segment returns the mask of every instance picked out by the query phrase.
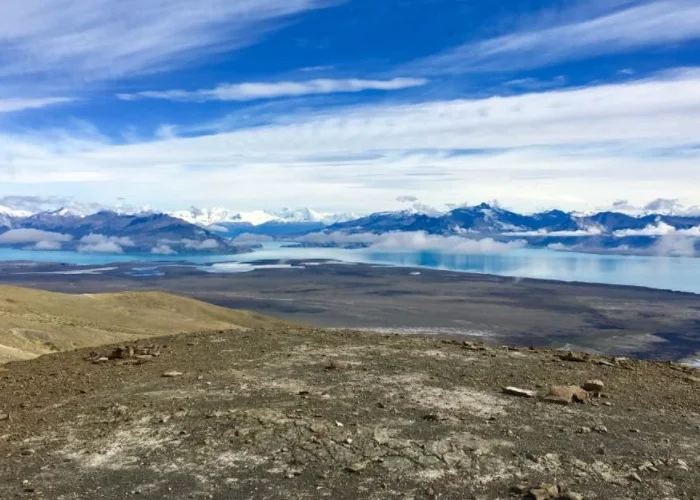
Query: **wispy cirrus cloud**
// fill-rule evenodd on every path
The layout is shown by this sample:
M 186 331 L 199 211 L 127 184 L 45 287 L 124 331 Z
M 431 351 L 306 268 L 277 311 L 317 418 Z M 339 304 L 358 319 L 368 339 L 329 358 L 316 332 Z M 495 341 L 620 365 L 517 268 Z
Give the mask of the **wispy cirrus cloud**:
M 293 15 L 336 4 L 343 0 L 240 0 L 232 1 L 210 0 L 177 0 L 145 2 L 138 0 L 6 0 L 0 3 L 0 77 L 8 78 L 40 75 L 65 78 L 74 82 L 107 80 L 184 66 L 200 55 L 235 50 L 249 45 Z
M 123 100 L 156 99 L 175 101 L 192 101 L 196 102 L 213 101 L 246 101 L 312 95 L 340 93 L 357 93 L 371 90 L 384 91 L 398 90 L 422 86 L 429 81 L 423 78 L 394 78 L 387 80 L 344 79 L 317 79 L 305 81 L 267 82 L 255 82 L 231 84 L 221 84 L 214 88 L 190 91 L 184 90 L 146 91 L 127 94 L 118 94 L 119 98 Z
M 621 8 L 619 3 L 612 2 L 612 9 L 598 13 L 593 17 L 572 20 L 563 18 L 542 28 L 527 29 L 480 41 L 470 42 L 407 65 L 403 70 L 422 71 L 428 74 L 457 74 L 477 71 L 490 72 L 523 70 L 551 65 L 566 61 L 579 60 L 602 55 L 621 53 L 651 47 L 700 40 L 700 4 L 695 0 L 668 0 L 646 1 L 634 1 Z
M 66 97 L 50 97 L 46 98 L 12 98 L 4 99 L 0 98 L 0 114 L 27 110 L 32 109 L 38 109 L 67 103 L 75 101 L 77 99 Z

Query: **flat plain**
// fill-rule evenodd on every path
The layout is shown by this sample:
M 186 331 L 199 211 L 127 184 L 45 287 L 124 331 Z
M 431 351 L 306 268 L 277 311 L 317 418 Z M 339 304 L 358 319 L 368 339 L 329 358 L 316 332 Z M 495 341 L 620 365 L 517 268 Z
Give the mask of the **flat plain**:
M 64 265 L 16 263 L 0 263 L 0 282 L 74 294 L 155 290 L 182 295 L 229 308 L 249 310 L 302 324 L 324 327 L 435 334 L 447 337 L 480 338 L 503 344 L 576 349 L 610 354 L 659 359 L 692 360 L 700 356 L 700 296 L 646 288 L 522 279 L 434 270 L 320 262 L 284 269 L 259 269 L 248 273 L 218 274 L 204 272 L 194 266 L 153 265 L 162 276 L 133 276 L 134 269 L 143 266 L 119 263 L 94 274 L 73 274 L 77 268 Z M 298 261 L 286 263 L 299 266 Z

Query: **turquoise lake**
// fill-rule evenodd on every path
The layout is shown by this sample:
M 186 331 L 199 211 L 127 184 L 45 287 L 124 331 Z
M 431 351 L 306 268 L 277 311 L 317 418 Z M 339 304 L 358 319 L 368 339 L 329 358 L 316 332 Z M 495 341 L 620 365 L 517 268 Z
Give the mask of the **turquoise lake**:
M 253 253 L 236 255 L 179 255 L 173 256 L 147 255 L 89 254 L 58 251 L 39 251 L 0 249 L 0 261 L 12 261 L 23 260 L 41 262 L 55 262 L 82 265 L 104 265 L 112 263 L 141 262 L 147 263 L 162 262 L 187 262 L 202 266 L 218 265 L 207 268 L 210 272 L 242 272 L 252 270 L 252 266 L 236 265 L 264 259 L 290 260 L 332 259 L 349 263 L 362 263 L 448 270 L 510 276 L 517 278 L 533 278 L 624 285 L 631 285 L 696 293 L 700 293 L 700 259 L 675 257 L 605 255 L 533 249 L 518 249 L 506 253 L 484 254 L 457 254 L 434 250 L 393 251 L 365 249 L 309 248 L 286 248 L 280 243 L 266 245 Z

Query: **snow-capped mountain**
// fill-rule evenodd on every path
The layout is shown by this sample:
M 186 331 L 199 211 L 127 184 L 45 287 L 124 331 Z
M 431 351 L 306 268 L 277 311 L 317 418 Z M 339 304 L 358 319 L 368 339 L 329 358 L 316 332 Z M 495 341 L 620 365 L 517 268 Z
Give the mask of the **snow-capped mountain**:
M 102 211 L 86 216 L 67 210 L 36 213 L 27 217 L 11 218 L 8 225 L 3 225 L 0 219 L 0 245 L 31 249 L 52 250 L 64 249 L 85 252 L 118 253 L 133 252 L 163 254 L 186 253 L 205 251 L 224 251 L 228 253 L 235 253 L 240 249 L 229 240 L 205 228 L 165 214 L 157 213 L 122 214 L 111 211 Z
M 275 216 L 265 211 L 239 212 L 224 208 L 204 208 L 192 207 L 188 210 L 182 210 L 169 213 L 174 217 L 184 220 L 193 224 L 204 226 L 209 226 L 227 223 L 245 223 L 255 225 L 263 224 L 270 221 L 275 220 Z
M 429 234 L 446 236 L 459 235 L 474 238 L 487 237 L 502 241 L 525 240 L 529 246 L 575 249 L 585 251 L 616 250 L 625 251 L 654 248 L 661 238 L 679 238 L 684 240 L 684 254 L 692 253 L 687 249 L 700 246 L 700 215 L 683 215 L 651 214 L 639 216 L 609 211 L 588 215 L 553 210 L 532 214 L 522 214 L 484 203 L 473 207 L 460 207 L 440 215 L 431 215 L 411 210 L 377 213 L 357 219 L 328 226 L 324 231 L 330 235 L 337 232 L 354 234 L 422 231 Z
M 315 211 L 309 208 L 293 209 L 287 207 L 275 212 L 274 213 L 278 222 L 297 223 L 308 223 L 315 222 L 324 223 L 326 216 Z
M 188 210 L 182 210 L 170 212 L 171 215 L 191 223 L 206 226 L 213 226 L 225 224 L 245 224 L 255 226 L 259 226 L 270 223 L 281 224 L 308 224 L 312 223 L 331 224 L 344 220 L 349 220 L 355 216 L 351 214 L 320 213 L 309 208 L 293 209 L 287 207 L 277 211 L 261 210 L 239 212 L 224 208 L 204 208 L 192 207 Z
M 18 209 L 14 209 L 6 206 L 0 205 L 0 217 L 19 218 L 26 217 L 32 215 L 32 212 L 24 210 Z
M 572 235 L 587 235 L 612 234 L 621 230 L 639 230 L 660 224 L 664 224 L 676 230 L 688 230 L 700 225 L 700 216 L 652 214 L 641 216 L 636 216 L 615 212 L 602 212 L 591 215 L 580 215 L 560 210 L 553 210 L 531 214 L 522 214 L 504 209 L 500 207 L 483 203 L 473 207 L 460 207 L 440 215 L 431 215 L 411 210 L 392 212 L 381 212 L 357 219 L 332 225 L 327 229 L 355 232 L 422 231 L 432 234 L 470 234 L 526 236 L 537 236 L 564 233 Z

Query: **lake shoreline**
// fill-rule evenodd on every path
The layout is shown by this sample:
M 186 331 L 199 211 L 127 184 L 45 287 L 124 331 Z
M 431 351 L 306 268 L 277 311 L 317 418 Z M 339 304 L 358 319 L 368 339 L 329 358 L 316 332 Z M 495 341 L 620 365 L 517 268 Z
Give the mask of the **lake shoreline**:
M 364 264 L 344 264 L 307 260 L 287 262 L 307 266 L 278 268 L 263 267 L 242 273 L 207 273 L 192 265 L 166 264 L 158 267 L 158 274 L 146 272 L 140 263 L 77 267 L 64 265 L 34 264 L 30 271 L 22 264 L 0 264 L 0 283 L 77 294 L 129 291 L 158 290 L 187 296 L 232 309 L 246 309 L 298 323 L 327 328 L 351 328 L 403 332 L 411 331 L 441 334 L 474 332 L 496 343 L 570 349 L 657 359 L 692 360 L 700 357 L 700 296 L 691 293 L 667 291 L 650 288 L 531 279 L 516 279 L 493 275 L 425 269 L 418 271 L 404 267 Z M 269 264 L 272 260 L 266 259 L 257 263 Z
M 266 265 L 283 266 L 290 262 L 336 262 L 399 267 L 418 271 L 435 270 L 507 277 L 515 280 L 532 279 L 569 283 L 591 283 L 648 288 L 700 294 L 700 259 L 676 257 L 626 256 L 553 251 L 549 250 L 521 249 L 500 253 L 459 254 L 430 250 L 394 250 L 291 247 L 281 241 L 265 245 L 254 252 L 243 254 L 199 254 L 170 256 L 126 254 L 82 254 L 74 252 L 62 252 L 12 251 L 9 255 L 0 248 L 0 261 L 15 262 L 28 266 L 55 264 L 79 266 L 83 265 L 108 266 L 123 264 L 146 266 L 193 266 L 210 273 L 225 273 L 248 272 Z

